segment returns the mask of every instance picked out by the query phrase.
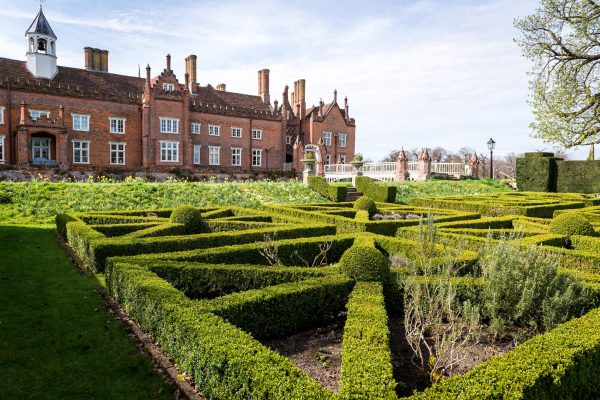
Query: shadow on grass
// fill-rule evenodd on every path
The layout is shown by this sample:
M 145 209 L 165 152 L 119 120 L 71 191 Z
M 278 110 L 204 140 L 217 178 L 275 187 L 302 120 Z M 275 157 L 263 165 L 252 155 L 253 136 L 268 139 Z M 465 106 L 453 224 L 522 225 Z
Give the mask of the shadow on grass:
M 49 399 L 53 398 L 78 399 L 173 399 L 173 390 L 153 368 L 151 361 L 140 351 L 117 320 L 115 320 L 95 291 L 101 287 L 96 277 L 82 275 L 71 263 L 50 226 L 0 226 L 0 375 L 2 379 L 1 397 L 13 399 Z

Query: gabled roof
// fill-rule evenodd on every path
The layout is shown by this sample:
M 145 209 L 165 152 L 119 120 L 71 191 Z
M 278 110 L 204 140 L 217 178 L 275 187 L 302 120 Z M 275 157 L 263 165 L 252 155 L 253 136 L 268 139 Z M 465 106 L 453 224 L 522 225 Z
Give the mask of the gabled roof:
M 346 118 L 345 111 L 344 109 L 340 108 L 338 104 L 335 102 L 331 102 L 333 103 L 324 104 L 323 107 L 323 116 L 321 117 L 325 118 L 334 108 L 334 106 L 338 106 L 338 108 L 342 115 Z M 310 118 L 311 114 L 313 113 L 318 114 L 319 108 L 320 107 L 312 107 L 306 110 L 306 118 Z
M 52 29 L 43 12 L 41 6 L 37 15 L 32 23 L 30 27 L 26 32 L 26 34 L 39 34 L 51 37 L 52 38 L 57 39 L 57 38 Z
M 210 85 L 205 86 L 205 87 L 198 85 L 195 92 L 198 95 L 196 99 L 203 103 L 214 104 L 218 106 L 228 106 L 237 109 L 255 110 L 267 112 L 271 112 L 273 111 L 270 105 L 263 102 L 262 97 L 255 95 L 250 95 L 226 91 L 217 90 Z
M 96 99 L 131 102 L 141 101 L 132 96 L 141 95 L 144 91 L 145 80 L 140 78 L 61 66 L 58 67 L 58 73 L 50 81 L 34 77 L 26 66 L 26 62 L 12 59 L 0 58 L 0 81 L 7 78 L 11 83 L 11 87 L 16 89 L 21 85 L 25 90 L 40 91 L 51 94 L 63 95 Z M 35 82 L 46 82 L 41 84 Z

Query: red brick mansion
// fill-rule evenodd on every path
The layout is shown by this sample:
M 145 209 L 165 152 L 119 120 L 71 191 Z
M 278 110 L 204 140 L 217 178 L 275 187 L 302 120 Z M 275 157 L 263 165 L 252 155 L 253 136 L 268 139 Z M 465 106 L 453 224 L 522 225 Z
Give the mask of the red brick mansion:
M 177 166 L 201 171 L 226 170 L 230 172 L 301 169 L 302 148 L 307 144 L 323 143 L 327 163 L 345 163 L 352 159 L 355 148 L 355 120 L 349 117 L 347 98 L 340 107 L 335 92 L 331 103 L 306 108 L 305 79 L 296 81 L 290 98 L 286 85 L 281 103 L 271 100 L 269 88 L 269 69 L 258 71 L 258 96 L 227 91 L 225 84 L 203 86 L 198 83 L 197 56 L 191 55 L 185 59 L 185 82 L 180 82 L 171 69 L 171 57 L 167 55 L 165 69 L 156 77 L 147 66 L 145 78 L 113 74 L 108 71 L 108 51 L 85 47 L 84 52 L 85 69 L 57 66 L 57 38 L 41 9 L 26 33 L 26 61 L 0 58 L 0 163 L 20 166 L 39 165 L 57 165 L 69 167 L 138 169 Z

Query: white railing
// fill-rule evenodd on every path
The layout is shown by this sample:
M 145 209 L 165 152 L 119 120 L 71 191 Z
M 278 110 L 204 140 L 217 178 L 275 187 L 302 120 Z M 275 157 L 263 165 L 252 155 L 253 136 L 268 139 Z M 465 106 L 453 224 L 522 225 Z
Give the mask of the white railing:
M 441 173 L 450 175 L 458 177 L 466 175 L 471 175 L 471 166 L 467 164 L 461 163 L 431 163 L 431 172 L 436 173 Z
M 392 180 L 395 178 L 397 162 L 380 162 L 378 163 L 366 163 L 358 170 L 365 176 L 380 180 Z M 471 175 L 472 168 L 469 164 L 457 163 L 431 163 L 430 173 L 441 173 L 453 176 L 457 178 Z M 334 181 L 351 178 L 357 174 L 357 170 L 350 164 L 329 164 L 324 166 L 325 177 L 329 181 Z M 408 170 L 411 180 L 422 178 L 418 172 L 418 162 L 412 161 L 408 163 Z

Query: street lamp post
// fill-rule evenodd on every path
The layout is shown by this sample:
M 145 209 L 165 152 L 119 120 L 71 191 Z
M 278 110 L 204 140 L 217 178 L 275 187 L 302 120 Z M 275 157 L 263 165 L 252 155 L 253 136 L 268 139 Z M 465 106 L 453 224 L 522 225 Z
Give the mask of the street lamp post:
M 488 148 L 490 151 L 490 179 L 493 179 L 494 176 L 493 171 L 493 152 L 496 143 L 491 137 L 487 143 Z

